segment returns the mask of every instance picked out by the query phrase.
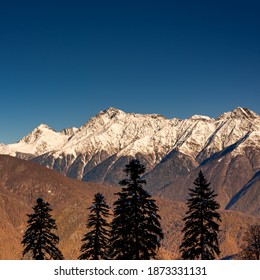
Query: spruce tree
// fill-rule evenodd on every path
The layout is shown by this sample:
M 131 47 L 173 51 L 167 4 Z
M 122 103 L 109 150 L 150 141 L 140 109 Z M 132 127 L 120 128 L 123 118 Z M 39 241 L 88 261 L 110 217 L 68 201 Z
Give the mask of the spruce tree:
M 128 208 L 127 197 L 126 193 L 116 193 L 119 197 L 117 201 L 114 204 L 114 218 L 112 222 L 111 239 L 110 258 L 114 259 L 123 260 L 128 260 L 132 258 L 131 250 L 132 250 L 130 242 L 130 231 L 131 229 L 129 225 L 129 213 Z
M 147 260 L 155 257 L 157 251 L 163 238 L 163 234 L 160 223 L 160 217 L 158 213 L 158 208 L 155 201 L 147 191 L 143 189 L 143 185 L 147 182 L 140 177 L 145 171 L 145 166 L 140 163 L 136 158 L 128 164 L 124 170 L 128 178 L 121 181 L 118 183 L 123 187 L 121 192 L 117 193 L 118 199 L 114 204 L 114 218 L 112 223 L 111 246 L 111 257 L 115 259 L 132 259 L 139 260 L 143 259 Z
M 216 221 L 221 221 L 220 214 L 215 211 L 220 208 L 219 203 L 214 199 L 217 195 L 210 189 L 210 185 L 204 177 L 203 173 L 200 170 L 198 177 L 194 182 L 195 188 L 190 190 L 190 197 L 187 201 L 188 210 L 184 219 L 185 224 L 183 230 L 184 236 L 182 244 L 180 245 L 180 249 L 183 259 L 194 260 L 194 259 L 209 260 L 215 259 L 215 255 L 219 256 L 220 252 L 218 240 L 219 225 Z
M 105 199 L 103 195 L 99 193 L 97 193 L 94 198 L 93 205 L 87 209 L 90 209 L 90 214 L 88 220 L 87 227 L 91 230 L 85 234 L 82 240 L 83 244 L 80 250 L 82 254 L 78 258 L 82 260 L 89 259 L 95 260 L 108 259 L 108 255 L 110 235 L 109 225 L 107 221 L 109 214 L 109 207 L 106 203 Z
M 33 208 L 34 212 L 35 213 L 27 215 L 29 217 L 28 222 L 28 227 L 23 237 L 22 244 L 24 245 L 23 256 L 28 253 L 31 255 L 32 259 L 37 260 L 48 260 L 46 259 L 60 260 L 64 259 L 62 253 L 57 247 L 59 241 L 59 237 L 52 232 L 53 230 L 57 230 L 56 221 L 52 218 L 50 213 L 52 210 L 49 203 L 44 201 L 41 197 L 36 200 L 36 204 Z

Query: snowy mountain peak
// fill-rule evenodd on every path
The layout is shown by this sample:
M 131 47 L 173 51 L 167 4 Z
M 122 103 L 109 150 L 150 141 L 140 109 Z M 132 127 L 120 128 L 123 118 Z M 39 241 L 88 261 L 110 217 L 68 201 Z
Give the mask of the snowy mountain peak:
M 49 129 L 47 130 L 51 129 L 47 124 L 41 124 L 37 127 L 36 128 L 36 129 L 40 130 Z
M 231 112 L 231 116 L 237 118 L 246 118 L 250 119 L 254 118 L 253 119 L 257 117 L 257 114 L 256 113 L 252 111 L 247 108 L 238 107 Z
M 112 107 L 109 108 L 100 112 L 93 117 L 79 129 L 89 129 L 94 130 L 109 123 L 111 123 L 111 121 L 115 121 L 119 119 L 124 118 L 126 115 L 126 113 L 122 111 Z
M 115 114 L 122 113 L 123 112 L 124 113 L 123 111 L 113 107 L 109 107 L 108 109 L 101 111 L 110 115 L 111 114 Z
M 110 118 L 108 119 L 112 119 L 116 117 L 125 116 L 126 113 L 118 109 L 111 107 L 109 107 L 109 108 L 100 112 L 97 116 L 104 116 Z
M 54 132 L 54 130 L 49 127 L 49 126 L 45 124 L 41 124 L 37 127 L 30 133 L 26 136 L 21 139 L 18 143 L 26 143 L 28 144 L 35 141 L 36 140 L 43 134 L 45 134 L 49 132 Z
M 237 107 L 237 108 L 229 112 L 223 113 L 218 119 L 218 120 L 223 119 L 254 119 L 258 117 L 258 115 L 254 112 L 250 110 L 247 108 Z
M 70 136 L 64 133 L 58 132 L 54 130 L 45 124 L 42 124 L 37 127 L 30 133 L 26 136 L 21 139 L 18 143 L 6 145 L 0 148 L 0 154 L 7 154 L 15 156 L 17 154 L 30 154 L 36 156 L 41 155 L 47 152 L 55 150 L 60 149 L 64 146 Z

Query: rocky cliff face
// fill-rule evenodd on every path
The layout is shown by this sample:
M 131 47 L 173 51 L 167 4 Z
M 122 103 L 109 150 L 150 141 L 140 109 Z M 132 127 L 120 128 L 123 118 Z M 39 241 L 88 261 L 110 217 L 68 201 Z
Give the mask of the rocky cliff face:
M 0 147 L 0 153 L 30 159 L 70 177 L 81 180 L 113 184 L 117 184 L 124 176 L 122 170 L 130 158 L 137 157 L 147 166 L 147 172 L 144 177 L 147 181 L 147 187 L 151 192 L 176 199 L 185 200 L 188 190 L 200 169 L 202 169 L 215 190 L 219 193 L 219 199 L 222 207 L 230 209 L 241 209 L 252 214 L 260 214 L 260 210 L 257 204 L 260 200 L 259 182 L 260 158 L 260 117 L 248 109 L 239 107 L 230 112 L 224 113 L 217 119 L 197 115 L 185 120 L 175 119 L 167 119 L 160 115 L 151 115 L 131 114 L 112 108 L 99 113 L 80 128 L 66 129 L 60 132 L 56 132 L 45 125 L 41 125 L 17 143 Z M 250 208 L 240 205 L 247 196 L 255 198 Z

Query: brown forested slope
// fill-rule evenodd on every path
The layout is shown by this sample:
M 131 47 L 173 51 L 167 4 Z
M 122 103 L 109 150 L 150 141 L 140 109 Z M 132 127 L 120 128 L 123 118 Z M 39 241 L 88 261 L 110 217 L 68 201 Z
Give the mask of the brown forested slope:
M 22 237 L 27 225 L 27 214 L 32 212 L 32 208 L 37 197 L 42 197 L 51 204 L 53 211 L 53 216 L 56 220 L 58 227 L 58 234 L 60 238 L 60 247 L 66 259 L 75 259 L 78 257 L 81 244 L 81 240 L 85 231 L 85 225 L 88 213 L 86 209 L 91 205 L 95 193 L 100 192 L 104 194 L 111 206 L 117 197 L 113 194 L 120 189 L 111 186 L 91 183 L 85 183 L 77 180 L 73 180 L 61 175 L 54 171 L 38 165 L 34 163 L 7 156 L 0 156 L 0 259 L 18 259 L 22 258 L 22 252 L 23 248 L 21 244 Z M 157 256 L 164 259 L 179 258 L 178 247 L 181 241 L 181 229 L 183 225 L 182 219 L 186 209 L 185 203 L 161 198 L 156 198 L 162 220 L 162 226 L 165 233 L 165 237 L 162 248 Z M 247 224 L 251 224 L 257 222 L 257 218 L 234 211 L 222 211 L 222 219 L 220 239 L 222 253 L 221 257 L 234 254 L 238 252 L 243 232 L 246 228 Z

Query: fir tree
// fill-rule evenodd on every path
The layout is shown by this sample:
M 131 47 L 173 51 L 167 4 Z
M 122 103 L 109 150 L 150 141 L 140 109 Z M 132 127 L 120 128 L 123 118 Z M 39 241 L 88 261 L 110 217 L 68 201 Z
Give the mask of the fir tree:
M 44 201 L 41 197 L 36 200 L 36 204 L 33 208 L 34 212 L 35 213 L 27 215 L 29 217 L 28 222 L 28 227 L 23 237 L 22 243 L 24 246 L 23 256 L 28 253 L 31 255 L 32 259 L 37 260 L 44 260 L 49 259 L 58 260 L 62 260 L 63 256 L 61 252 L 57 247 L 59 241 L 59 237 L 52 232 L 53 230 L 57 230 L 56 221 L 51 217 L 50 213 L 52 210 L 49 203 Z
M 127 195 L 124 193 L 117 193 L 119 196 L 118 200 L 114 204 L 114 218 L 112 222 L 111 237 L 111 241 L 110 256 L 112 259 L 127 260 L 132 259 L 131 251 L 130 236 L 130 232 L 131 228 L 129 226 L 129 215 L 127 199 Z
M 163 237 L 161 226 L 159 221 L 160 217 L 158 213 L 158 208 L 154 200 L 148 192 L 143 189 L 143 185 L 147 183 L 139 176 L 145 172 L 145 166 L 140 163 L 136 158 L 128 164 L 124 170 L 128 178 L 121 181 L 118 183 L 123 187 L 121 192 L 117 193 L 119 197 L 117 201 L 114 204 L 114 218 L 112 224 L 111 253 L 111 257 L 117 259 L 134 259 L 138 260 L 145 259 L 150 259 L 155 257 L 157 249 L 160 247 L 160 243 Z
M 217 221 L 221 221 L 220 214 L 215 211 L 219 208 L 219 204 L 215 200 L 216 194 L 210 189 L 209 185 L 210 185 L 204 177 L 203 173 L 200 171 L 198 176 L 194 183 L 195 187 L 194 189 L 190 189 L 190 197 L 187 202 L 188 210 L 184 219 L 185 225 L 183 229 L 184 237 L 180 249 L 183 259 L 193 260 L 195 259 L 208 260 L 215 259 L 215 255 L 219 256 L 220 253 L 218 239 L 219 226 Z
M 108 258 L 109 242 L 110 236 L 109 225 L 106 220 L 109 215 L 109 207 L 106 203 L 105 199 L 103 195 L 99 193 L 97 193 L 94 198 L 93 205 L 87 209 L 90 209 L 90 214 L 88 219 L 87 228 L 92 229 L 87 233 L 85 234 L 82 240 L 83 244 L 80 251 L 83 253 L 79 257 L 80 260 L 86 259 L 99 260 Z

